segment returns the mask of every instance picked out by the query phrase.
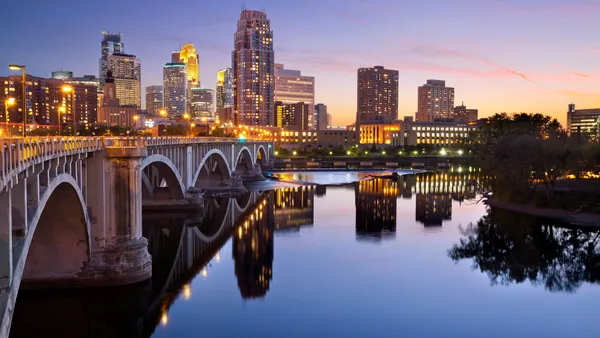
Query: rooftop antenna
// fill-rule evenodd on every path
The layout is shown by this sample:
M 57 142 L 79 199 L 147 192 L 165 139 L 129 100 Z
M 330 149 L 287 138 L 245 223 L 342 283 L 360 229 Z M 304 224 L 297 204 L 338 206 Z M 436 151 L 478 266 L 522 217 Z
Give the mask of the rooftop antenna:
M 266 12 L 265 7 L 263 6 L 261 6 L 261 12 L 264 12 L 262 13 Z
M 241 8 L 243 13 L 244 10 L 245 12 L 246 10 L 246 3 L 242 3 Z

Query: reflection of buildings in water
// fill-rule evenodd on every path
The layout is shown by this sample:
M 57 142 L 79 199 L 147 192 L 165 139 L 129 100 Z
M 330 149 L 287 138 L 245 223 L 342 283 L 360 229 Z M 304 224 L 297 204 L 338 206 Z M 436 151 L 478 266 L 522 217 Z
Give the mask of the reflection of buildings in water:
M 298 229 L 304 225 L 312 225 L 314 220 L 314 204 L 315 186 L 302 186 L 304 187 L 288 188 L 279 189 L 273 192 L 274 196 L 273 215 L 276 231 L 288 229 Z
M 274 219 L 272 215 L 273 213 L 273 192 L 269 197 L 255 209 L 237 229 L 233 237 L 233 258 L 235 262 L 235 273 L 238 281 L 238 285 L 241 295 L 244 299 L 257 298 L 261 298 L 265 296 L 269 288 L 269 284 L 272 277 L 272 266 L 274 255 L 273 232 Z
M 355 184 L 356 235 L 382 236 L 386 234 L 395 234 L 396 228 L 396 216 L 397 206 L 396 197 L 398 194 L 397 182 L 387 179 L 376 178 L 369 180 L 363 180 Z
M 416 221 L 423 223 L 426 226 L 441 226 L 444 220 L 451 220 L 452 210 L 452 200 L 450 194 L 434 194 L 431 193 L 427 194 L 416 194 L 416 208 L 415 217 Z

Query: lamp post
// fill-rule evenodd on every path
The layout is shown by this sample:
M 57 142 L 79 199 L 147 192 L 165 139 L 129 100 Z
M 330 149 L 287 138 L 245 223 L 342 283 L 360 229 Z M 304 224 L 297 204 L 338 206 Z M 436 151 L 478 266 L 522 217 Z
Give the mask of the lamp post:
M 61 124 L 62 126 L 61 113 L 63 113 L 63 115 L 66 111 L 66 107 L 63 105 L 58 108 L 58 135 L 60 138 L 61 134 Z
M 183 118 L 187 121 L 185 122 L 189 124 L 190 115 L 187 113 L 186 112 L 183 116 Z M 191 134 L 191 130 L 190 128 L 190 132 Z
M 9 99 L 5 100 L 5 127 L 8 135 L 10 136 L 10 129 L 8 125 L 9 118 L 8 116 L 9 112 L 8 107 L 14 105 L 16 100 L 14 99 L 16 98 L 7 98 Z
M 135 131 L 136 129 L 136 133 L 137 135 L 137 131 L 138 125 L 137 127 L 137 122 L 140 118 L 140 116 L 138 115 L 134 115 L 133 118 L 133 127 Z
M 77 135 L 77 125 L 75 107 L 75 92 L 74 87 L 73 87 L 69 85 L 66 85 L 62 87 L 62 91 L 65 93 L 70 93 L 72 98 L 71 103 L 71 110 L 73 118 L 73 137 L 75 138 Z
M 167 111 L 165 109 L 161 109 L 159 112 L 159 115 L 164 118 L 165 117 L 167 116 Z
M 23 65 L 10 64 L 9 69 L 14 71 L 21 70 L 22 74 L 22 78 L 21 82 L 22 88 L 22 101 L 23 127 L 22 135 L 24 139 L 26 136 L 26 102 L 27 93 L 26 92 L 26 67 L 27 66 Z

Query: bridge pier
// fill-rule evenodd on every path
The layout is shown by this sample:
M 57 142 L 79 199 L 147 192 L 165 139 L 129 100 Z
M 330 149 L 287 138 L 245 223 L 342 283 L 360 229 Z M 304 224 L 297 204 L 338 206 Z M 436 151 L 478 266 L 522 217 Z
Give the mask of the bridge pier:
M 90 212 L 97 222 L 103 223 L 94 229 L 103 231 L 99 233 L 92 231 L 92 249 L 90 263 L 85 272 L 86 277 L 103 286 L 128 284 L 145 280 L 151 277 L 151 258 L 147 249 L 147 240 L 142 237 L 142 183 L 141 162 L 143 157 L 147 156 L 147 148 L 133 147 L 124 148 L 106 148 L 105 157 L 101 158 L 104 170 L 95 173 L 95 178 L 101 180 L 94 183 L 101 185 L 90 190 L 95 191 L 103 191 L 103 196 L 98 196 L 103 200 L 96 200 L 97 211 Z M 103 215 L 96 213 L 103 211 Z

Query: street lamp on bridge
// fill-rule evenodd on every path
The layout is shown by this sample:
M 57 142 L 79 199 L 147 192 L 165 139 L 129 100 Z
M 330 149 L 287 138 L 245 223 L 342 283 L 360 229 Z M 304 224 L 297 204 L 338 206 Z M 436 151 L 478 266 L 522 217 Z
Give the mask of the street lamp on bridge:
M 10 129 L 8 124 L 9 120 L 9 112 L 8 107 L 9 107 L 15 104 L 15 98 L 7 98 L 9 99 L 5 100 L 5 126 L 7 134 L 8 135 L 10 135 Z
M 21 82 L 22 88 L 22 102 L 23 128 L 22 135 L 24 139 L 26 136 L 26 109 L 27 111 L 26 102 L 26 66 L 22 65 L 10 64 L 8 69 L 16 71 L 21 70 L 22 74 L 22 78 Z

